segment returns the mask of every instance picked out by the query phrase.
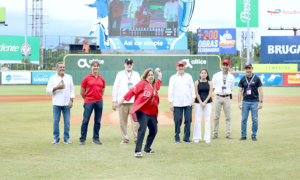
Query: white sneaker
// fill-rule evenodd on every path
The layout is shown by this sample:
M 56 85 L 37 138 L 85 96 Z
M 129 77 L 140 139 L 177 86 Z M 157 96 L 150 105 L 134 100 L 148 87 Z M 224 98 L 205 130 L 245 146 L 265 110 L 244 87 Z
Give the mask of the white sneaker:
M 206 143 L 210 143 L 210 140 L 206 140 Z
M 142 156 L 144 155 L 140 152 L 136 152 L 134 156 L 138 158 L 144 157 Z
M 120 144 L 128 144 L 128 141 L 122 140 Z
M 199 143 L 201 141 L 197 140 L 193 140 L 195 144 L 196 143 Z

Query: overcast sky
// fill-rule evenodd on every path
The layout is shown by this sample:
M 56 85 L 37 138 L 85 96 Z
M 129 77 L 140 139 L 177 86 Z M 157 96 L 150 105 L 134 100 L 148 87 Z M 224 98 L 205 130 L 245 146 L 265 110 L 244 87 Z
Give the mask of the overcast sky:
M 44 35 L 54 35 L 77 36 L 88 36 L 93 22 L 96 16 L 96 9 L 84 6 L 84 4 L 94 3 L 94 0 L 44 0 L 46 17 L 45 20 Z M 196 5 L 193 17 L 189 29 L 195 32 L 197 28 L 201 27 L 201 29 L 210 28 L 235 28 L 236 5 L 235 4 L 236 0 L 196 0 Z M 260 0 L 259 3 L 260 28 L 257 29 L 255 35 L 255 41 L 260 43 L 260 37 L 268 35 L 293 35 L 293 31 L 267 31 L 269 18 L 275 18 L 266 12 L 269 10 L 281 9 L 282 10 L 296 10 L 300 11 L 300 0 Z M 24 0 L 10 1 L 12 0 L 0 0 L 0 7 L 6 7 L 6 23 L 9 26 L 0 26 L 0 35 L 19 35 L 21 36 L 25 34 L 25 4 Z M 286 18 L 279 24 L 274 24 L 278 27 L 283 26 L 287 27 L 293 25 L 300 28 L 300 14 L 298 15 L 291 15 L 287 16 L 281 15 L 280 18 Z M 237 31 L 237 40 L 238 50 L 240 47 L 241 33 Z M 31 35 L 31 30 L 29 27 L 28 35 Z M 32 0 L 28 0 L 29 5 Z M 95 34 L 100 34 L 96 32 Z

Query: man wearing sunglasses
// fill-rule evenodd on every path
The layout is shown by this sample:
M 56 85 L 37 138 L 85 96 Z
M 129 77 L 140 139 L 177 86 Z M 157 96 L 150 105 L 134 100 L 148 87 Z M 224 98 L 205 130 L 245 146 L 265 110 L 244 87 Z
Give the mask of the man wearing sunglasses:
M 117 75 L 113 86 L 112 96 L 113 100 L 112 109 L 115 111 L 117 107 L 117 101 L 120 101 L 128 91 L 140 81 L 140 77 L 139 73 L 132 70 L 134 65 L 132 59 L 128 58 L 129 59 L 125 59 L 125 65 L 124 63 L 125 70 L 120 71 Z M 137 140 L 137 134 L 139 126 L 138 122 L 133 121 L 132 117 L 129 113 L 133 107 L 134 99 L 135 98 L 131 98 L 130 101 L 124 101 L 124 104 L 118 108 L 119 114 L 120 126 L 122 138 L 121 144 L 127 144 L 129 141 L 129 137 L 127 132 L 128 116 L 130 116 L 132 129 L 133 131 L 134 142 L 138 141 Z

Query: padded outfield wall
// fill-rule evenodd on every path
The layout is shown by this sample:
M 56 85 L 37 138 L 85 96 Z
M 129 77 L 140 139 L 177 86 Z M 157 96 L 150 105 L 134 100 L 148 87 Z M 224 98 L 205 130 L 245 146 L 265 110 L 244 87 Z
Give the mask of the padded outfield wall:
M 177 73 L 176 67 L 176 63 L 181 60 L 185 62 L 186 66 L 185 72 L 191 74 L 194 80 L 199 79 L 199 72 L 202 67 L 208 69 L 210 77 L 212 78 L 213 74 L 221 70 L 221 58 L 217 55 L 131 55 L 111 55 L 95 54 L 93 55 L 68 55 L 64 57 L 64 61 L 66 68 L 66 73 L 73 76 L 74 84 L 79 85 L 84 77 L 91 72 L 90 65 L 93 60 L 99 61 L 100 67 L 99 74 L 104 77 L 107 85 L 112 85 L 118 72 L 124 70 L 124 65 L 125 59 L 129 58 L 133 59 L 134 66 L 133 70 L 138 72 L 142 76 L 145 69 L 150 68 L 154 69 L 158 67 L 162 70 L 163 76 L 162 81 L 162 85 L 168 85 L 170 77 L 176 73 Z

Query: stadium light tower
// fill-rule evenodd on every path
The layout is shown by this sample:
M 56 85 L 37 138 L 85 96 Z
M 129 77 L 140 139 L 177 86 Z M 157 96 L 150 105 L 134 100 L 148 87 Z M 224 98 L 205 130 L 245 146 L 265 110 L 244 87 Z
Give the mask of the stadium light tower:
M 250 63 L 250 0 L 248 0 L 247 3 L 247 63 Z

